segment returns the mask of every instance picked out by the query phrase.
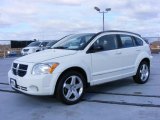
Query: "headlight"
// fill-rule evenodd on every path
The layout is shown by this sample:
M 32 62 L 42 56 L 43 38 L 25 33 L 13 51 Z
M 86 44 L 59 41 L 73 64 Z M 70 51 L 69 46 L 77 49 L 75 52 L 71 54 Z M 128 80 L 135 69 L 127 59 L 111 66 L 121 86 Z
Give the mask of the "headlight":
M 60 63 L 40 63 L 35 65 L 34 65 L 32 70 L 32 74 L 36 75 L 47 74 L 51 74 L 59 64 Z

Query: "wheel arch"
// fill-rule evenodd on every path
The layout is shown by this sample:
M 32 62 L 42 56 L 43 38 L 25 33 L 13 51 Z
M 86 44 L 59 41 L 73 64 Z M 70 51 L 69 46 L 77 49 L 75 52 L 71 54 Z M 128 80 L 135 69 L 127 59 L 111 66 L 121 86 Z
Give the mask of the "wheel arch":
M 77 66 L 73 66 L 75 67 L 71 67 L 64 70 L 59 76 L 56 83 L 54 93 L 56 96 L 57 88 L 57 87 L 59 83 L 60 79 L 66 72 L 71 71 L 71 70 L 76 71 L 80 73 L 84 76 L 86 84 L 86 87 L 89 87 L 90 86 L 88 80 L 87 72 L 82 68 Z
M 150 68 L 150 59 L 148 58 L 143 58 L 140 63 L 140 64 L 144 61 L 148 63 L 148 64 Z
M 141 59 L 136 62 L 135 73 L 136 74 L 140 64 L 144 61 L 148 63 L 148 64 L 150 68 L 150 59 L 147 57 L 145 57 Z
M 142 61 L 146 61 L 149 65 L 150 67 L 152 57 L 146 52 L 141 52 L 137 57 L 135 63 L 135 71 L 134 71 L 136 75 L 137 71 L 137 70 Z
M 133 77 L 133 78 L 136 83 L 143 84 L 147 82 L 149 78 L 150 70 L 150 60 L 149 58 L 143 58 L 139 63 L 139 65 L 137 67 L 136 73 Z M 145 64 L 148 64 L 149 70 L 149 71 L 146 72 L 149 72 L 147 76 L 147 78 L 141 78 L 140 69 L 141 69 L 141 65 L 143 65 L 144 63 L 145 61 Z M 145 75 L 145 77 L 146 77 L 146 76 Z M 144 81 L 144 79 L 145 79 L 145 80 Z M 143 64 L 142 64 L 142 63 L 143 63 Z

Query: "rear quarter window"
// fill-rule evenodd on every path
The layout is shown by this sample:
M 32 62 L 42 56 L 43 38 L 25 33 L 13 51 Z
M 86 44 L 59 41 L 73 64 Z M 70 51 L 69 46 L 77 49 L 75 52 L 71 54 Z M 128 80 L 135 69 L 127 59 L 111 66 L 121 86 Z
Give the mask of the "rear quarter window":
M 140 38 L 134 37 L 135 42 L 136 46 L 143 46 L 143 42 Z

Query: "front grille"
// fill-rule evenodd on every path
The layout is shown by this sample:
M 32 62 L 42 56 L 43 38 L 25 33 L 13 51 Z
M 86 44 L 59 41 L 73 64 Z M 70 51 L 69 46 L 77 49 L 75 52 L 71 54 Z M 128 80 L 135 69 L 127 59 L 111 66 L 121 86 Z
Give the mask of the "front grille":
M 28 65 L 21 64 L 15 63 L 13 63 L 12 71 L 14 75 L 19 75 L 17 76 L 24 77 L 26 75 L 28 67 Z
M 13 67 L 16 68 L 17 68 L 18 63 L 17 65 L 17 63 L 13 63 Z
M 28 52 L 30 50 L 28 49 L 23 49 L 24 52 Z

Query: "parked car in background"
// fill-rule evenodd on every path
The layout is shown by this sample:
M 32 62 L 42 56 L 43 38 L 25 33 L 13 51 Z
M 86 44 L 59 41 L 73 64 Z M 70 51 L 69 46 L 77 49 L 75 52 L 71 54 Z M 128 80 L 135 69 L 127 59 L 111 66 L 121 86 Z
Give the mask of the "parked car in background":
M 154 53 L 160 53 L 160 41 L 155 41 L 151 43 L 150 44 L 151 52 Z
M 45 49 L 47 44 L 49 43 L 49 41 L 45 41 L 41 42 L 38 41 L 30 43 L 27 47 L 26 47 L 21 50 L 21 54 L 23 55 L 27 55 L 33 53 L 41 51 Z
M 50 41 L 42 41 L 39 47 L 40 47 L 40 51 L 45 50 L 47 45 L 49 42 Z
M 46 45 L 46 49 L 49 49 L 58 42 L 62 40 L 66 41 L 63 39 L 66 39 L 70 37 L 71 35 L 72 37 L 72 34 L 68 34 L 70 35 L 67 35 L 58 40 L 55 40 L 50 42 Z
M 61 40 L 50 49 L 36 53 L 26 56 L 21 57 L 13 61 L 12 67 L 8 73 L 8 79 L 10 84 L 12 88 L 21 92 L 32 95 L 55 95 L 58 99 L 67 104 L 74 104 L 80 101 L 85 92 L 86 88 L 90 86 L 96 85 L 120 79 L 133 76 L 133 78 L 136 83 L 143 84 L 147 82 L 149 78 L 150 74 L 150 61 L 152 57 L 151 52 L 149 46 L 141 36 L 137 34 L 131 32 L 121 31 L 106 31 L 104 32 L 94 33 L 76 34 Z
M 26 47 L 21 50 L 21 54 L 23 55 L 27 55 L 32 53 L 40 51 L 40 48 L 41 42 L 37 41 L 35 42 L 30 43 L 27 47 Z
M 60 40 L 53 40 L 55 41 L 51 41 L 47 44 L 45 49 L 49 49 Z

